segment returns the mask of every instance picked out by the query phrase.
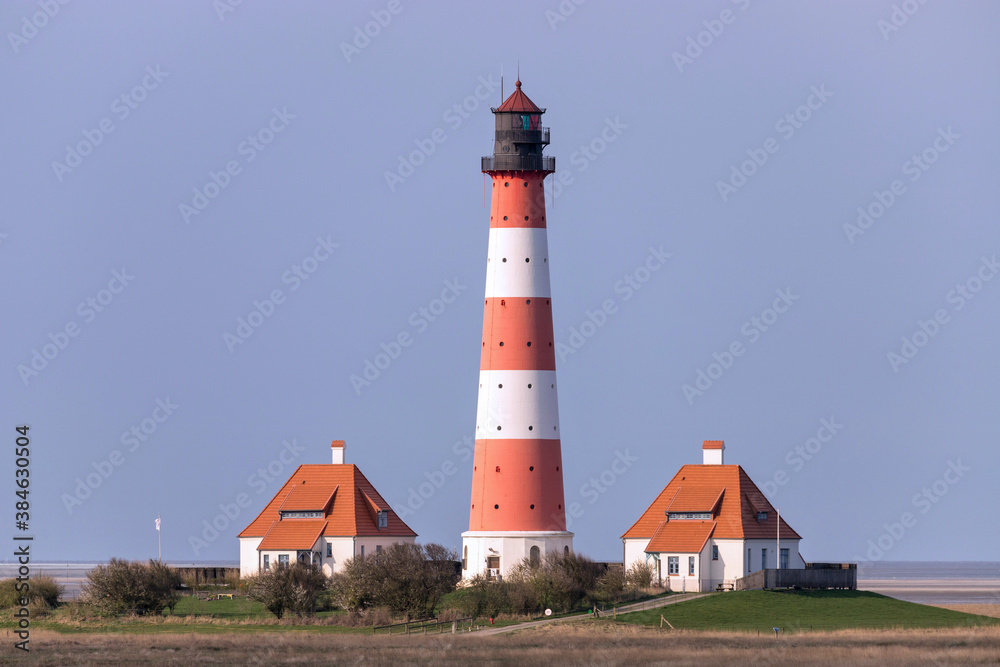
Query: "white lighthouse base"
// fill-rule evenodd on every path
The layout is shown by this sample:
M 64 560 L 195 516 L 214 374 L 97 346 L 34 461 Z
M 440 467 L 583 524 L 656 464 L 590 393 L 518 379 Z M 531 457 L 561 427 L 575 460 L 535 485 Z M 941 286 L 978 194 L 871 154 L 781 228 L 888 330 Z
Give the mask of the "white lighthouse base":
M 491 579 L 507 576 L 524 559 L 533 557 L 532 548 L 538 548 L 533 554 L 540 558 L 551 552 L 562 554 L 571 553 L 573 533 L 565 531 L 467 531 L 461 534 L 463 538 L 462 559 L 463 567 L 462 578 L 466 582 L 479 574 Z

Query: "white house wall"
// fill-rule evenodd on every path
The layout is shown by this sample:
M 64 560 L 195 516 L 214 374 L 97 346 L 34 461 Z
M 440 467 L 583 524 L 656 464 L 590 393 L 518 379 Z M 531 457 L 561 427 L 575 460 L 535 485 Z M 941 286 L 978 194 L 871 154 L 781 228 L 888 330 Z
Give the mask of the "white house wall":
M 258 569 L 258 554 L 257 549 L 263 537 L 248 537 L 239 539 L 240 545 L 240 573 L 241 577 L 251 576 L 257 573 Z

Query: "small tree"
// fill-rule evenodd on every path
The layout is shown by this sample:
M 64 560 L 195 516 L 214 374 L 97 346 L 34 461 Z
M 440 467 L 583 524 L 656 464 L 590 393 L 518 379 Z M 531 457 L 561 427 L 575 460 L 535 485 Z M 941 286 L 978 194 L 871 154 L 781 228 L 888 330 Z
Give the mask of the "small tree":
M 625 580 L 627 588 L 638 589 L 648 588 L 652 585 L 653 577 L 653 570 L 646 562 L 636 561 L 629 568 L 625 574 Z
M 291 611 L 300 616 L 310 616 L 315 612 L 317 596 L 328 586 L 328 580 L 321 570 L 305 564 L 297 563 L 291 566 L 278 563 L 267 570 L 247 579 L 245 583 L 248 598 L 260 602 L 280 620 L 287 611 Z

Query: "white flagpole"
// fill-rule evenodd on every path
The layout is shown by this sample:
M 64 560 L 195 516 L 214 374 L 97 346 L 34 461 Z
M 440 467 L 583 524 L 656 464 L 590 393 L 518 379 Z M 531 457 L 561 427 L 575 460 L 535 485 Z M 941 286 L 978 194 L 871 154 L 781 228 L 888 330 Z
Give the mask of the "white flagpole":
M 161 563 L 162 561 L 161 522 L 160 514 L 159 513 L 156 522 L 156 528 L 158 535 L 158 559 Z

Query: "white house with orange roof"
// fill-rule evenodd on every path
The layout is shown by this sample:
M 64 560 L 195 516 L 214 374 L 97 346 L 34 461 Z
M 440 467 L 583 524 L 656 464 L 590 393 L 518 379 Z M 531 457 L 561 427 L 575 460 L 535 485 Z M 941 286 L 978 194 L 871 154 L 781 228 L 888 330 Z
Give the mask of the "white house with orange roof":
M 329 575 L 340 570 L 346 561 L 354 557 L 373 554 L 394 543 L 414 543 L 417 534 L 405 524 L 355 465 L 344 463 L 345 441 L 334 441 L 332 445 L 332 464 L 301 464 L 254 521 L 239 534 L 241 576 L 254 575 L 276 563 L 309 563 L 320 567 Z
M 683 466 L 643 514 L 623 536 L 625 568 L 644 562 L 653 570 L 654 580 L 678 591 L 713 591 L 721 584 L 728 586 L 738 578 L 757 570 L 770 568 L 803 569 L 806 563 L 799 554 L 800 536 L 787 524 L 740 466 L 724 464 L 724 441 L 705 441 L 703 445 L 703 464 Z

